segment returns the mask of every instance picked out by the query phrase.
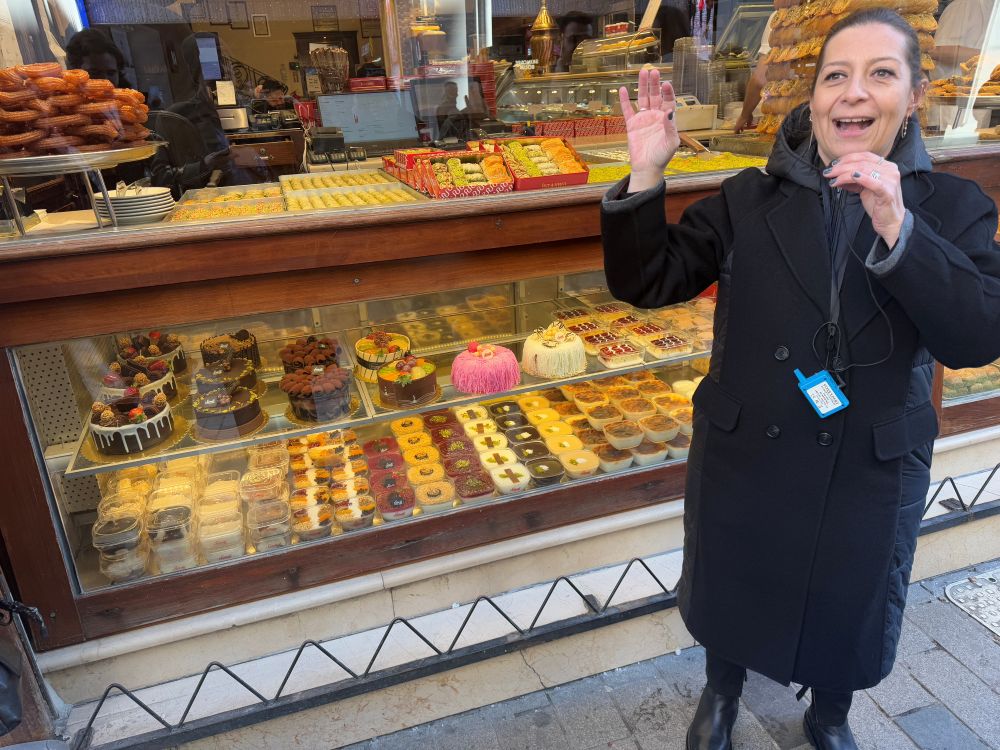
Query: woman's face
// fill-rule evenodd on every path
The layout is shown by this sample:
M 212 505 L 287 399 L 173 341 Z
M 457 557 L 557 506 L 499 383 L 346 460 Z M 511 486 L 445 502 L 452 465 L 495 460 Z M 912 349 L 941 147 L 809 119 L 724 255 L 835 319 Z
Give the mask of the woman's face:
M 888 156 L 905 117 L 909 116 L 919 103 L 920 92 L 915 91 L 906 59 L 906 39 L 899 31 L 883 24 L 870 24 L 845 29 L 828 41 L 810 102 L 812 125 L 820 156 L 825 164 L 850 153 L 867 151 L 883 156 Z

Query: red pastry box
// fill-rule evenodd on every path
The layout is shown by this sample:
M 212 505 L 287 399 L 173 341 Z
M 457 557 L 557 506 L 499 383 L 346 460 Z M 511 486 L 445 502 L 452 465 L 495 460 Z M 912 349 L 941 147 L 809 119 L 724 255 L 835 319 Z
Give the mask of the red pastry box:
M 584 161 L 571 145 L 563 138 L 551 138 L 547 137 L 525 137 L 513 139 L 493 141 L 492 144 L 495 149 L 501 150 L 508 168 L 514 177 L 514 184 L 515 190 L 527 190 L 562 187 L 587 183 L 589 176 L 589 169 Z M 542 147 L 542 142 L 551 141 L 557 141 L 569 151 L 581 171 L 577 172 L 537 176 L 528 176 L 527 172 L 510 149 L 515 142 L 523 147 L 532 146 Z
M 469 173 L 465 165 L 477 165 L 486 176 L 491 171 L 485 161 L 495 159 L 499 155 L 477 151 L 461 151 L 419 158 L 418 167 L 425 191 L 434 198 L 455 198 L 506 193 L 513 191 L 514 183 L 504 161 L 494 162 L 503 172 L 503 181 L 454 186 L 442 185 L 436 175 L 443 166 L 447 174 L 451 174 L 450 166 L 448 162 L 452 159 L 458 159 L 463 168 L 463 174 Z
M 605 132 L 609 135 L 626 133 L 625 121 L 623 116 L 612 116 L 603 118 L 605 122 Z
M 574 137 L 575 133 L 574 120 L 553 120 L 535 123 L 535 131 L 537 135 L 543 135 L 547 137 L 554 137 L 569 138 Z
M 574 121 L 574 137 L 583 137 L 602 136 L 606 134 L 606 128 L 605 121 L 600 118 L 582 118 Z
M 350 78 L 348 81 L 348 89 L 353 92 L 374 91 L 382 91 L 386 89 L 386 77 L 362 77 L 360 78 Z
M 407 170 L 413 169 L 416 165 L 418 157 L 423 157 L 444 154 L 443 150 L 426 147 L 414 147 L 416 148 L 396 149 L 394 155 L 396 163 L 400 169 Z

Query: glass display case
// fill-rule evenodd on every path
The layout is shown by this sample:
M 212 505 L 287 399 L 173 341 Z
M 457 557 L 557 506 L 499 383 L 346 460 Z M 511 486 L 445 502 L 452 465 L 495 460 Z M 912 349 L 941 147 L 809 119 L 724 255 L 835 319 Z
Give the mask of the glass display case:
M 944 369 L 943 384 L 943 397 L 945 406 L 953 406 L 971 402 L 1000 396 L 1000 360 L 982 367 L 957 370 Z
M 634 96 L 638 95 L 638 72 L 633 70 L 590 74 L 556 74 L 512 80 L 497 97 L 498 118 L 505 122 L 513 123 L 564 119 L 568 117 L 591 117 L 613 114 L 618 103 L 618 91 L 621 86 L 628 86 Z M 660 66 L 662 75 L 669 75 L 670 66 Z
M 228 564 L 310 545 L 336 544 L 343 537 L 378 533 L 388 524 L 419 524 L 423 517 L 497 504 L 545 502 L 545 493 L 565 483 L 581 484 L 685 459 L 691 427 L 690 396 L 706 370 L 715 306 L 711 296 L 661 310 L 638 310 L 611 299 L 598 272 L 217 321 L 77 339 L 13 349 L 13 361 L 36 439 L 44 455 L 54 513 L 77 593 L 89 593 L 207 566 Z
M 583 41 L 574 50 L 570 67 L 570 73 L 596 72 L 610 70 L 628 70 L 639 67 L 648 62 L 659 62 L 661 58 L 659 30 L 639 30 L 633 33 L 621 34 Z

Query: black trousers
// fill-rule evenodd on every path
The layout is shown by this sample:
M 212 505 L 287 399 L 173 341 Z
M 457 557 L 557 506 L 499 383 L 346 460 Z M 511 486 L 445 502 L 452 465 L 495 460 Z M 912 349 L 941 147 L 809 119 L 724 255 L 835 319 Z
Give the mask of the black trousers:
M 741 696 L 744 683 L 746 679 L 746 669 L 722 658 L 706 648 L 706 675 L 708 683 L 719 696 L 736 697 Z M 813 699 L 818 723 L 827 726 L 838 726 L 846 722 L 853 696 L 852 692 L 836 692 L 812 689 Z

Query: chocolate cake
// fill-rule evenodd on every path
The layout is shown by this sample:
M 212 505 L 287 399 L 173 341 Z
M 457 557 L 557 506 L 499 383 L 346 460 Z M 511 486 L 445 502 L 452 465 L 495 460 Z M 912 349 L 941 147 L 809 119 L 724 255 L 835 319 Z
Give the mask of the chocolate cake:
M 383 366 L 377 373 L 377 378 L 380 398 L 383 404 L 390 406 L 407 406 L 425 403 L 433 399 L 437 392 L 436 366 L 427 359 L 408 356 Z
M 173 417 L 165 395 L 149 393 L 142 397 L 129 396 L 106 403 L 96 402 L 92 405 L 90 421 L 91 436 L 98 452 L 111 455 L 126 455 L 143 451 L 160 444 L 172 434 L 174 426 Z
M 195 397 L 192 404 L 198 436 L 207 439 L 226 439 L 248 434 L 259 427 L 265 419 L 257 394 L 243 387 L 237 387 L 231 390 L 220 388 Z
M 292 373 L 300 369 L 310 369 L 317 366 L 324 367 L 331 364 L 337 364 L 341 349 L 339 342 L 335 339 L 323 337 L 310 336 L 305 338 L 299 338 L 279 350 L 279 354 L 285 373 Z
M 147 360 L 144 364 L 137 364 L 131 361 L 109 363 L 108 369 L 101 382 L 100 398 L 107 402 L 126 397 L 141 397 L 151 394 L 163 393 L 169 400 L 174 399 L 178 393 L 176 380 L 169 364 L 163 359 Z
M 153 330 L 146 334 L 123 335 L 116 338 L 116 346 L 119 362 L 123 364 L 129 362 L 139 365 L 145 365 L 152 361 L 160 360 L 169 365 L 173 372 L 178 374 L 184 372 L 187 368 L 187 361 L 179 337 L 175 334 Z
M 258 382 L 255 369 L 251 360 L 240 358 L 234 358 L 218 362 L 210 367 L 202 367 L 194 373 L 194 382 L 198 393 L 203 394 L 221 388 L 229 390 L 239 387 L 254 390 L 257 386 Z
M 325 367 L 317 366 L 310 369 L 303 368 L 284 376 L 278 386 L 288 395 L 293 415 L 298 419 L 311 422 L 331 421 L 347 416 L 350 412 L 351 395 L 350 390 L 351 372 L 334 364 Z
M 203 364 L 207 367 L 231 357 L 235 357 L 249 359 L 257 369 L 262 364 L 256 338 L 244 328 L 234 333 L 218 335 L 207 339 L 201 342 L 200 347 Z

